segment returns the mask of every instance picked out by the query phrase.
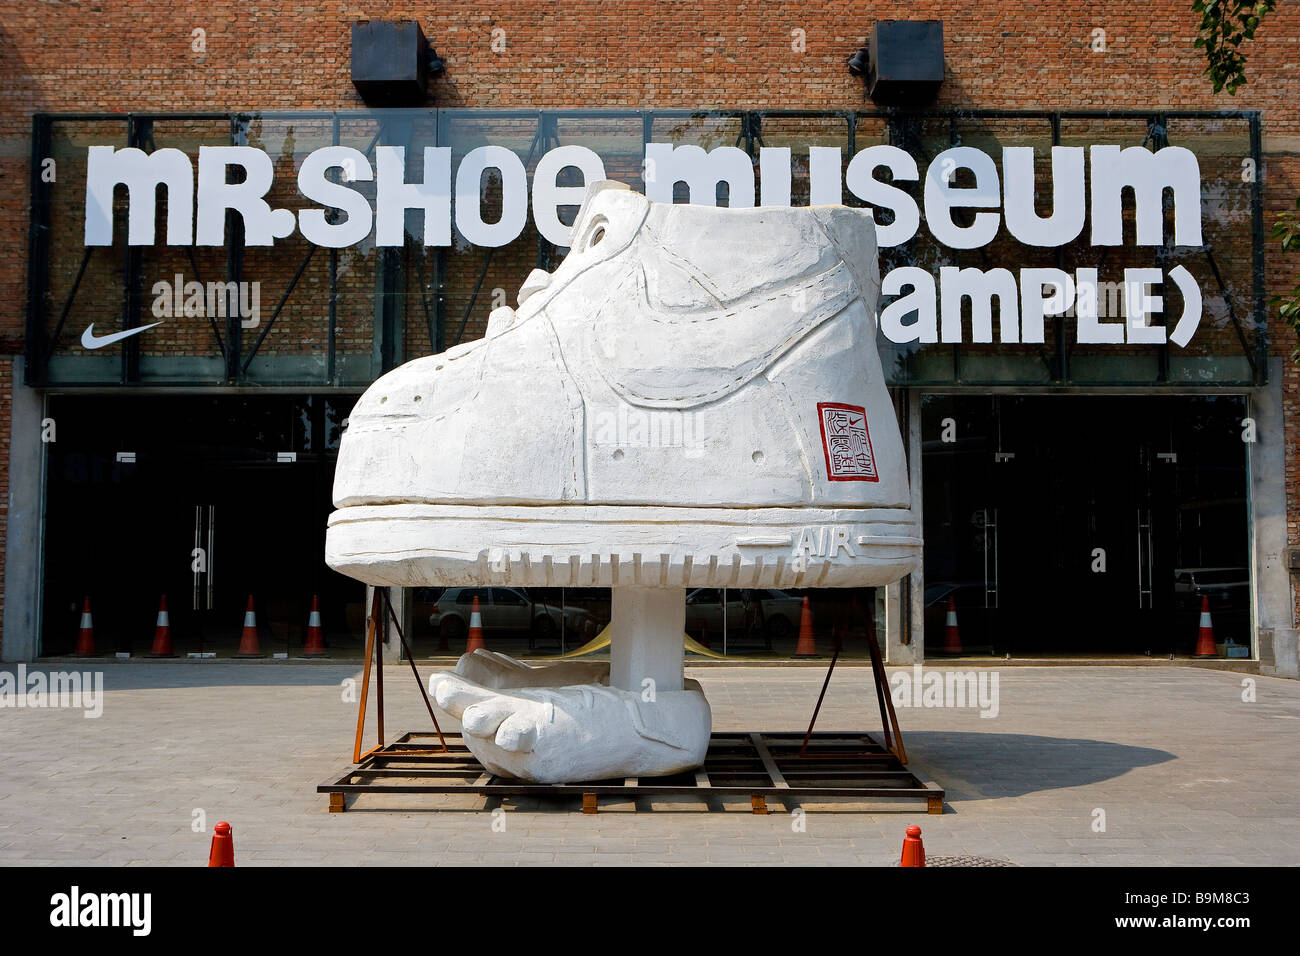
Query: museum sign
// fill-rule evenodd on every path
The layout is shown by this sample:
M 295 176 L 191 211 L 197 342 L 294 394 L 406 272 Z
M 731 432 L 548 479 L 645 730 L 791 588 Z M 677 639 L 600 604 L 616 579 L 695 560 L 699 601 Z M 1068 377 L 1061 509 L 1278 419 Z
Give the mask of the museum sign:
M 112 245 L 114 191 L 121 184 L 128 190 L 127 245 L 154 246 L 157 188 L 167 189 L 166 246 L 222 246 L 229 212 L 240 215 L 246 246 L 271 246 L 297 232 L 314 245 L 339 250 L 370 239 L 379 247 L 403 246 L 407 211 L 423 212 L 423 245 L 450 246 L 454 229 L 469 245 L 503 247 L 521 236 L 530 213 L 541 237 L 562 248 L 571 240 L 559 210 L 581 204 L 586 185 L 560 185 L 566 170 L 577 170 L 585 184 L 605 178 L 604 162 L 593 149 L 574 144 L 543 152 L 531 178 L 518 154 L 500 145 L 482 145 L 467 152 L 453 170 L 452 147 L 424 147 L 420 180 L 408 180 L 405 147 L 376 146 L 373 158 L 350 146 L 326 146 L 307 153 L 297 173 L 297 189 L 313 208 L 273 209 L 266 198 L 274 183 L 274 163 L 266 151 L 251 146 L 201 146 L 196 164 L 186 152 L 172 147 L 152 151 L 103 145 L 88 147 L 84 239 L 86 247 Z M 920 237 L 923 218 L 929 241 L 957 251 L 990 245 L 1002 230 L 1027 247 L 1058 248 L 1082 237 L 1095 248 L 1124 245 L 1124 192 L 1133 193 L 1134 246 L 1165 246 L 1165 193 L 1172 195 L 1172 243 L 1181 247 L 1202 247 L 1200 167 L 1195 153 L 1183 147 L 1057 146 L 1050 147 L 1050 215 L 1040 215 L 1034 202 L 1039 188 L 1033 147 L 1004 147 L 999 158 L 974 147 L 956 146 L 936 154 L 923 174 L 913 155 L 883 143 L 862 149 L 844 166 L 840 147 L 807 148 L 810 204 L 837 204 L 851 196 L 869 208 L 887 210 L 889 221 L 876 227 L 880 248 L 899 246 Z M 937 279 L 930 269 L 907 264 L 884 275 L 881 293 L 893 298 L 878 315 L 883 333 L 893 343 L 963 342 L 962 299 L 970 299 L 970 342 L 994 342 L 993 301 L 997 299 L 999 343 L 1043 343 L 1045 317 L 1071 315 L 1081 343 L 1188 346 L 1202 319 L 1202 294 L 1185 266 L 1122 269 L 1123 314 L 1110 322 L 1099 307 L 1104 285 L 1097 269 L 939 267 Z M 690 203 L 716 205 L 719 185 L 725 183 L 730 207 L 790 206 L 793 152 L 789 147 L 761 147 L 756 163 L 741 148 L 650 143 L 645 146 L 642 183 L 649 199 L 672 203 L 676 184 L 685 183 Z M 1168 281 L 1177 287 L 1183 306 L 1162 325 L 1151 321 L 1166 305 L 1151 289 Z M 501 180 L 500 216 L 485 220 L 481 185 L 489 171 Z M 896 184 L 917 182 L 921 201 Z M 373 200 L 350 184 L 373 183 Z

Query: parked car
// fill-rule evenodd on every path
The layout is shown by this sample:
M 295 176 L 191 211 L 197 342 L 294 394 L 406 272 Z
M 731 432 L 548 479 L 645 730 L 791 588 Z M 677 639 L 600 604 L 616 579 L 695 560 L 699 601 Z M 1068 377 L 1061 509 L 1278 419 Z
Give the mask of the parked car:
M 450 642 L 466 639 L 475 596 L 478 598 L 481 624 L 485 632 L 513 632 L 530 634 L 530 646 L 538 640 L 559 642 L 561 621 L 564 625 L 567 641 L 576 645 L 590 640 L 597 633 L 597 621 L 591 613 L 582 608 L 570 606 L 564 608 L 555 604 L 533 600 L 525 588 L 497 587 L 449 587 L 438 596 L 429 616 L 429 624 Z
M 1250 585 L 1248 568 L 1243 567 L 1177 568 L 1174 573 L 1174 593 L 1179 606 L 1199 609 L 1202 596 L 1209 596 L 1212 610 L 1223 608 L 1245 608 L 1249 606 L 1249 591 Z
M 728 588 L 726 592 L 726 624 L 729 635 L 738 640 L 743 640 L 745 625 L 745 601 L 757 599 L 766 638 L 784 640 L 798 631 L 803 599 L 776 589 L 750 589 Z M 711 639 L 720 641 L 723 629 L 723 608 L 720 588 L 700 588 L 689 592 L 686 599 L 686 630 L 694 636 L 706 630 Z

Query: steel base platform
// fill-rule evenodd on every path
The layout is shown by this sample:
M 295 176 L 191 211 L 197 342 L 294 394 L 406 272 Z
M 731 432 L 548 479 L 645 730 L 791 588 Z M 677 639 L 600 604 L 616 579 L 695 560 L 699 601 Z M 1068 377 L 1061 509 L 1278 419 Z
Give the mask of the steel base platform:
M 862 732 L 713 732 L 704 765 L 700 769 L 664 777 L 616 779 L 569 784 L 540 784 L 494 776 L 482 767 L 457 734 L 445 733 L 446 751 L 435 733 L 409 732 L 394 742 L 373 748 L 351 768 L 317 787 L 317 792 L 330 794 L 330 812 L 347 811 L 349 794 L 465 794 L 492 797 L 581 798 L 583 813 L 596 813 L 600 797 L 689 796 L 707 801 L 711 810 L 722 797 L 749 797 L 753 814 L 766 814 L 768 797 L 795 802 L 817 798 L 836 798 L 861 803 L 883 799 L 923 801 L 927 813 L 942 813 L 945 791 L 932 782 L 924 782 L 901 763 L 896 755 Z

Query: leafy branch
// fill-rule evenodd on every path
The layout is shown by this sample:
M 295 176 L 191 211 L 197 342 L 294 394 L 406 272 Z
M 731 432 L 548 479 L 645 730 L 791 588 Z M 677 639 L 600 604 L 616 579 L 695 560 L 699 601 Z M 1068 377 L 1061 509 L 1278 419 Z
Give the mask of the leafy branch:
M 1272 239 L 1279 241 L 1281 249 L 1284 254 L 1300 249 L 1300 197 L 1297 197 L 1295 210 L 1278 214 L 1270 234 Z M 1295 332 L 1300 340 L 1300 284 L 1288 292 L 1273 297 L 1272 302 L 1278 309 L 1278 313 L 1283 322 Z M 1292 352 L 1293 360 L 1300 361 L 1300 344 Z
M 1201 21 L 1194 47 L 1204 49 L 1208 64 L 1205 73 L 1209 76 L 1216 94 L 1225 89 L 1233 96 L 1239 86 L 1247 82 L 1245 72 L 1246 57 L 1240 48 L 1244 42 L 1253 39 L 1261 20 L 1275 9 L 1276 0 L 1196 0 L 1191 6 L 1194 12 L 1201 14 Z
M 1253 39 L 1261 20 L 1275 9 L 1277 0 L 1193 0 L 1192 9 L 1202 17 L 1194 47 L 1205 51 L 1208 66 L 1204 72 L 1209 76 L 1216 94 L 1225 89 L 1231 96 L 1247 80 L 1245 72 L 1246 57 L 1241 48 L 1243 43 Z M 1270 238 L 1278 242 L 1284 255 L 1300 250 L 1300 197 L 1294 210 L 1278 214 L 1270 233 Z M 1287 292 L 1273 297 L 1272 304 L 1277 307 L 1279 318 L 1295 332 L 1300 342 L 1300 283 Z M 1300 343 L 1292 352 L 1293 361 L 1300 362 Z

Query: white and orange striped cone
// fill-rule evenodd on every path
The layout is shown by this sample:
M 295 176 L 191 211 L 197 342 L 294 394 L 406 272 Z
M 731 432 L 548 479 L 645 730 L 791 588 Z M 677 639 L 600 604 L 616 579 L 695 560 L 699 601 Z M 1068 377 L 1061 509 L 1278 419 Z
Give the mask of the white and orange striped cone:
M 256 617 L 252 594 L 248 599 L 241 636 L 240 645 L 234 657 L 261 657 L 260 643 L 258 635 Z
M 174 657 L 168 614 L 165 595 L 162 595 L 156 621 L 155 633 L 151 651 L 148 656 L 157 658 L 166 657 Z
M 1200 616 L 1198 636 L 1198 641 L 1194 656 L 1201 657 L 1213 657 L 1218 656 L 1214 635 L 1209 603 L 1207 595 L 1203 595 Z
M 313 595 L 307 630 L 307 636 L 303 652 L 304 656 L 322 656 L 326 654 L 317 595 Z
M 476 594 L 473 598 L 467 644 L 465 653 L 472 653 L 476 650 L 485 647 L 483 636 L 481 614 L 478 596 Z
M 90 599 L 87 595 L 84 600 L 75 652 L 78 656 L 90 656 L 96 654 L 93 630 L 93 620 L 90 605 Z
M 804 657 L 817 655 L 810 602 L 808 596 L 802 598 L 800 626 L 794 656 Z
M 960 655 L 963 651 L 959 631 L 958 622 L 954 598 L 949 595 L 945 624 L 944 639 L 942 647 L 942 653 L 952 655 Z

